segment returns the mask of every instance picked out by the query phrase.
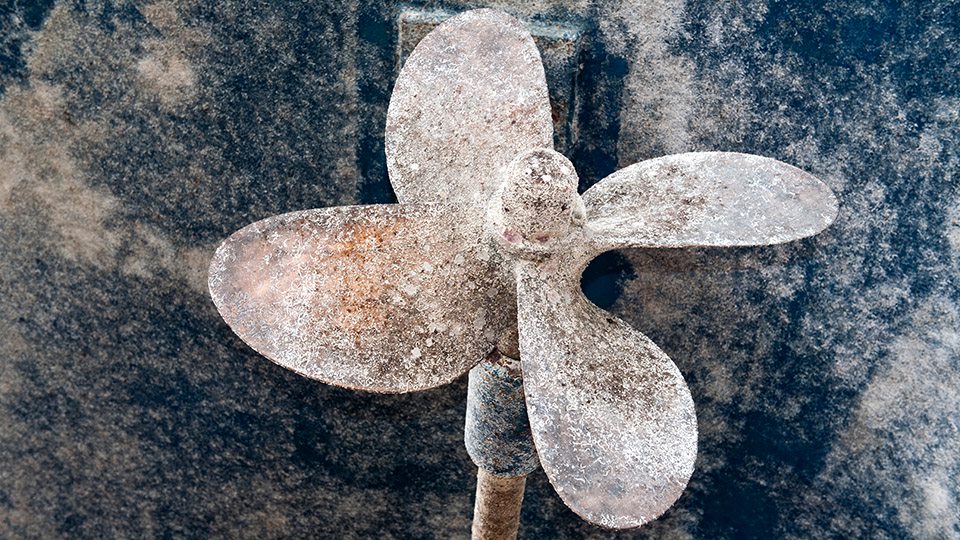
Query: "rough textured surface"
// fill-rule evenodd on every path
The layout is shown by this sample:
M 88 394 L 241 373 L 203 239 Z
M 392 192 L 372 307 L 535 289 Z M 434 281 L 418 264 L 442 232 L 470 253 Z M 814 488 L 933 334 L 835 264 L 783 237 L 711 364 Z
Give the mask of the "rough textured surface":
M 533 441 L 527 414 L 520 362 L 495 351 L 469 372 L 464 437 L 465 446 L 475 464 L 489 474 L 502 477 L 525 476 L 539 467 L 539 460 Z
M 578 288 L 587 253 L 613 247 L 774 244 L 812 235 L 829 225 L 836 216 L 836 201 L 830 189 L 810 175 L 772 159 L 736 153 L 686 153 L 644 162 L 615 173 L 587 191 L 590 220 L 577 189 L 579 178 L 570 160 L 553 150 L 515 145 L 516 134 L 538 130 L 536 98 L 546 103 L 546 95 L 525 96 L 530 79 L 505 80 L 498 95 L 475 96 L 490 83 L 492 68 L 508 74 L 531 65 L 523 58 L 501 53 L 517 42 L 533 43 L 520 21 L 503 12 L 486 9 L 455 16 L 422 39 L 396 88 L 388 118 L 391 183 L 411 201 L 451 200 L 456 203 L 334 208 L 291 213 L 258 222 L 234 234 L 219 247 L 210 268 L 210 290 L 218 309 L 237 334 L 259 352 L 302 375 L 354 389 L 400 392 L 432 388 L 461 375 L 478 355 L 517 332 L 523 369 L 487 375 L 488 362 L 470 375 L 465 435 L 468 452 L 484 473 L 506 477 L 525 476 L 534 463 L 530 430 L 546 473 L 566 504 L 589 521 L 613 529 L 635 528 L 660 516 L 677 500 L 690 477 L 696 453 L 696 419 L 690 392 L 675 365 L 650 339 L 588 303 Z M 506 285 L 496 270 L 516 268 L 517 287 Z M 444 96 L 434 109 L 424 108 L 417 96 Z M 477 183 L 458 197 L 448 193 L 470 180 Z M 403 159 L 425 163 L 423 178 Z M 465 125 L 457 115 L 465 108 L 475 113 Z M 440 140 L 424 130 L 442 125 Z M 520 150 L 506 165 L 500 165 L 510 149 Z M 526 399 L 531 430 L 519 406 Z M 478 486 L 477 513 L 484 509 Z M 451 289 L 456 274 L 463 283 Z
M 580 71 L 580 57 L 582 42 L 582 31 L 577 20 L 566 24 L 557 24 L 551 21 L 539 22 L 527 20 L 527 25 L 540 54 L 548 86 L 555 147 L 563 151 L 571 149 L 577 128 L 579 109 L 578 82 Z M 398 48 L 397 61 L 402 65 L 421 39 L 445 20 L 457 14 L 452 11 L 409 7 L 400 14 L 398 24 Z
M 566 157 L 555 151 L 547 149 L 537 149 L 519 154 L 506 168 L 503 185 L 496 193 L 489 206 L 487 219 L 490 231 L 500 246 L 514 259 L 548 254 L 564 248 L 571 238 L 571 234 L 582 226 L 585 213 L 584 206 L 576 190 L 578 179 L 575 168 Z M 573 249 L 578 252 L 584 251 L 580 245 Z
M 390 179 L 400 202 L 461 204 L 468 208 L 481 208 L 498 186 L 502 170 L 522 150 L 552 146 L 553 126 L 544 71 L 537 48 L 526 28 L 514 18 L 494 10 L 475 10 L 445 21 L 419 43 L 403 67 L 394 86 L 387 117 L 385 146 Z
M 214 301 L 227 323 L 251 347 L 281 365 L 309 377 L 344 387 L 381 392 L 403 392 L 432 388 L 454 380 L 482 360 L 515 321 L 514 285 L 501 277 L 502 258 L 493 252 L 480 221 L 454 207 L 403 204 L 395 205 L 351 206 L 294 212 L 262 220 L 236 232 L 219 247 L 210 266 L 209 288 Z
M 476 470 L 462 445 L 466 378 L 435 391 L 389 396 L 358 393 L 316 383 L 266 361 L 233 336 L 206 297 L 205 271 L 217 243 L 243 225 L 283 212 L 338 204 L 392 202 L 382 147 L 385 113 L 394 74 L 396 3 L 222 1 L 215 3 L 18 3 L 2 22 L 5 48 L 0 150 L 0 536 L 454 538 L 469 535 Z M 735 4 L 695 0 L 634 3 L 496 0 L 524 18 L 585 20 L 579 132 L 570 156 L 585 188 L 621 167 L 672 152 L 722 150 L 767 155 L 822 178 L 837 193 L 842 211 L 833 227 L 815 239 L 775 248 L 636 250 L 605 256 L 589 268 L 583 287 L 598 301 L 650 337 L 678 364 L 696 401 L 700 441 L 697 466 L 685 494 L 662 518 L 634 532 L 612 533 L 590 526 L 567 509 L 539 470 L 528 477 L 520 538 L 957 538 L 960 450 L 955 419 L 959 416 L 960 196 L 956 171 L 960 162 L 958 2 L 750 1 Z M 136 66 L 150 55 L 159 60 L 178 55 L 188 61 L 196 87 L 163 104 Z M 149 39 L 168 46 L 148 50 Z
M 526 481 L 526 476 L 507 477 L 495 476 L 480 469 L 477 479 L 477 484 L 471 540 L 512 540 L 516 538 Z
M 658 517 L 678 499 L 692 474 L 697 451 L 697 423 L 691 394 L 675 364 L 654 343 L 621 320 L 589 303 L 576 287 L 579 266 L 559 257 L 540 263 L 525 263 L 517 266 L 518 322 L 525 391 L 533 436 L 545 472 L 562 499 L 579 515 L 602 526 L 619 529 L 637 527 Z
M 778 244 L 816 234 L 833 222 L 837 214 L 837 202 L 830 189 L 813 176 L 785 163 L 759 156 L 725 152 L 698 152 L 672 155 L 641 162 L 617 171 L 586 191 L 582 196 L 587 213 L 585 234 L 600 252 L 614 248 L 639 247 L 740 246 Z

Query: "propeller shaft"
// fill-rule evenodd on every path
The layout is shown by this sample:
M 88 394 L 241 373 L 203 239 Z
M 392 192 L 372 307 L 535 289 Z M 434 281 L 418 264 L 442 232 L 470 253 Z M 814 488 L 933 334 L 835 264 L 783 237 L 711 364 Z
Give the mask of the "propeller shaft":
M 525 404 L 522 375 L 519 360 L 508 358 L 495 349 L 486 359 L 471 370 L 469 376 L 465 434 L 465 445 L 478 470 L 473 530 L 473 540 L 512 538 L 516 537 L 525 484 L 526 476 L 540 465 L 534 445 Z
M 488 473 L 500 477 L 524 476 L 539 467 L 539 460 L 533 441 L 524 398 L 522 373 L 519 360 L 508 358 L 495 349 L 486 359 L 471 370 L 469 376 L 464 438 L 467 451 L 477 466 Z
M 516 538 L 520 519 L 520 514 L 525 487 L 526 475 L 513 477 L 498 477 L 479 469 L 478 476 L 474 517 L 472 528 L 472 540 L 511 540 Z

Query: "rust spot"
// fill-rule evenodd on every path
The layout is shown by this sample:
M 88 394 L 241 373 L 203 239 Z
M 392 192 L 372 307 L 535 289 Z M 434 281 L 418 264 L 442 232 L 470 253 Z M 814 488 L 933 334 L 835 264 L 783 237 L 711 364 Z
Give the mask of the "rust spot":
M 477 463 L 523 475 L 535 461 L 532 432 L 546 473 L 563 500 L 584 518 L 610 528 L 635 528 L 658 517 L 679 497 L 691 475 L 697 450 L 697 427 L 692 397 L 677 367 L 648 337 L 585 301 L 578 287 L 584 260 L 610 248 L 774 244 L 814 234 L 834 220 L 837 202 L 828 188 L 809 174 L 774 160 L 742 154 L 712 152 L 680 154 L 643 162 L 614 173 L 578 197 L 574 165 L 552 149 L 551 113 L 543 71 L 532 37 L 518 20 L 498 11 L 476 10 L 450 19 L 421 41 L 398 78 L 387 115 L 386 150 L 390 179 L 402 204 L 313 210 L 270 218 L 240 231 L 223 243 L 211 265 L 210 291 L 225 319 L 244 340 L 275 361 L 305 375 L 351 388 L 399 392 L 435 387 L 464 373 L 497 344 L 505 353 L 521 357 L 519 364 L 495 353 L 471 372 L 466 431 L 468 450 Z M 517 507 L 523 488 L 512 487 Z M 495 192 L 501 200 L 487 204 Z
M 331 243 L 327 251 L 329 258 L 320 260 L 321 266 L 315 270 L 329 273 L 333 276 L 340 276 L 340 280 L 331 284 L 339 301 L 339 307 L 332 322 L 338 329 L 358 333 L 355 337 L 359 349 L 360 340 L 359 333 L 372 329 L 376 332 L 383 327 L 387 314 L 383 308 L 387 301 L 386 295 L 396 290 L 389 285 L 388 277 L 382 270 L 382 247 L 396 239 L 398 232 L 409 226 L 406 219 L 398 219 L 387 224 L 355 223 L 346 224 L 336 235 L 337 240 Z

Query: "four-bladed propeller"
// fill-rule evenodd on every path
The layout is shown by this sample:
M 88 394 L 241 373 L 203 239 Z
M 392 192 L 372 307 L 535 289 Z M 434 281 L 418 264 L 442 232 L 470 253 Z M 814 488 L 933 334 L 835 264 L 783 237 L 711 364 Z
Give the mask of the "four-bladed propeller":
M 772 159 L 743 154 L 714 152 L 679 154 L 642 162 L 618 171 L 578 196 L 574 166 L 554 150 L 546 81 L 536 46 L 522 23 L 498 10 L 475 10 L 450 18 L 421 41 L 399 74 L 387 116 L 386 147 L 390 178 L 401 204 L 331 208 L 290 213 L 254 223 L 231 236 L 219 247 L 210 268 L 210 292 L 224 319 L 247 344 L 284 367 L 331 384 L 379 392 L 407 392 L 441 385 L 468 371 L 505 336 L 518 335 L 529 422 L 544 471 L 566 504 L 586 519 L 609 528 L 635 528 L 659 516 L 680 496 L 693 470 L 698 442 L 693 400 L 678 368 L 651 340 L 621 320 L 589 303 L 579 290 L 580 273 L 591 257 L 612 248 L 771 245 L 815 234 L 833 222 L 838 206 L 829 188 L 809 174 Z

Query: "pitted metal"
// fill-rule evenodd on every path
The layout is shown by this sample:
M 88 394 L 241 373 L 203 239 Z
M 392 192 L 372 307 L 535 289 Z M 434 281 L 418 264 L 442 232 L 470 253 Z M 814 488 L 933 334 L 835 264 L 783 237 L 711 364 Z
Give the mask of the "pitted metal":
M 495 194 L 488 209 L 488 220 L 494 236 L 505 250 L 520 257 L 533 258 L 557 250 L 559 244 L 569 237 L 573 229 L 583 226 L 585 211 L 583 202 L 577 192 L 578 178 L 574 167 L 566 157 L 551 149 L 535 149 L 522 153 L 506 167 L 501 185 Z
M 728 152 L 695 152 L 667 156 L 644 161 L 619 170 L 587 190 L 582 196 L 588 212 L 588 238 L 601 251 L 613 248 L 638 247 L 743 246 L 777 244 L 813 235 L 830 225 L 838 213 L 838 204 L 830 189 L 810 174 L 782 162 L 761 156 Z
M 559 21 L 537 18 L 524 21 L 537 47 L 544 69 L 548 88 L 553 128 L 554 143 L 557 149 L 563 151 L 572 150 L 577 140 L 580 96 L 578 95 L 583 41 L 583 31 L 580 24 L 574 20 Z M 402 66 L 422 39 L 443 22 L 458 14 L 441 8 L 411 5 L 402 9 L 398 16 L 397 66 Z
M 386 121 L 385 148 L 390 179 L 400 202 L 460 204 L 473 209 L 480 208 L 499 186 L 504 168 L 519 153 L 532 148 L 553 147 L 553 125 L 544 70 L 537 48 L 529 32 L 520 21 L 501 11 L 482 9 L 463 13 L 449 19 L 421 40 L 403 67 L 394 86 Z
M 386 146 L 390 177 L 401 204 L 312 210 L 270 218 L 243 229 L 224 241 L 211 264 L 210 289 L 220 313 L 243 340 L 281 365 L 331 384 L 376 391 L 401 392 L 438 386 L 469 370 L 496 344 L 509 353 L 519 352 L 523 385 L 514 364 L 497 359 L 472 371 L 465 440 L 480 468 L 508 475 L 535 466 L 535 457 L 521 425 L 524 400 L 538 459 L 564 502 L 585 519 L 610 528 L 635 528 L 661 515 L 683 492 L 696 459 L 697 429 L 693 400 L 678 368 L 649 338 L 584 299 L 578 277 L 590 258 L 605 250 L 627 247 L 728 246 L 777 244 L 816 234 L 834 220 L 838 205 L 829 188 L 808 173 L 765 157 L 716 152 L 681 154 L 647 161 L 619 170 L 578 197 L 574 165 L 551 149 L 550 109 L 542 65 L 531 37 L 521 22 L 500 11 L 476 10 L 448 19 L 421 41 L 400 73 L 387 115 Z
M 465 218 L 456 208 L 433 205 L 382 205 L 341 207 L 295 212 L 265 219 L 237 231 L 218 248 L 210 267 L 209 290 L 224 320 L 249 345 L 278 364 L 306 376 L 340 386 L 379 392 L 407 392 L 441 385 L 463 374 L 481 359 L 514 323 L 513 283 L 504 278 L 500 257 L 492 247 L 480 222 Z
M 619 529 L 639 526 L 661 515 L 679 497 L 693 471 L 697 447 L 697 427 L 693 401 L 683 377 L 670 358 L 648 338 L 619 319 L 589 303 L 578 289 L 579 269 L 560 257 L 548 263 L 522 263 L 517 266 L 520 345 L 525 387 L 533 435 L 545 473 L 565 503 L 583 518 L 606 527 Z

